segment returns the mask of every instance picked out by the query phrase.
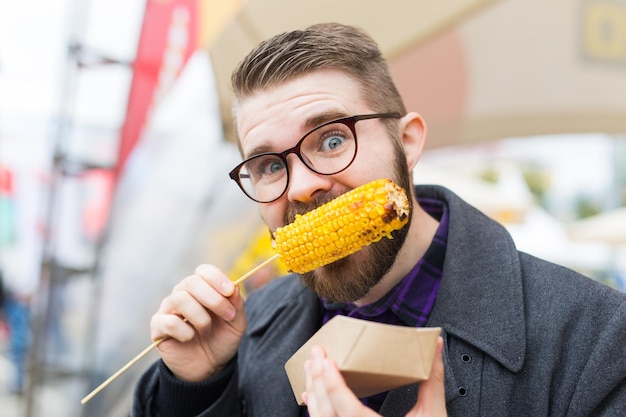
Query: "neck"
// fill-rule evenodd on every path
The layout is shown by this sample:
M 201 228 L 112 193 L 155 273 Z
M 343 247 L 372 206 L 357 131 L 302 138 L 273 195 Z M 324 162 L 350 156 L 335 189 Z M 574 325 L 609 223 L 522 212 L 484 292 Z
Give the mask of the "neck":
M 378 284 L 371 289 L 366 296 L 354 303 L 358 306 L 360 306 L 372 303 L 380 299 L 403 279 L 423 256 L 430 245 L 438 227 L 439 222 L 432 217 L 413 199 L 413 213 L 409 227 L 409 231 L 405 241 L 400 250 L 392 267 Z

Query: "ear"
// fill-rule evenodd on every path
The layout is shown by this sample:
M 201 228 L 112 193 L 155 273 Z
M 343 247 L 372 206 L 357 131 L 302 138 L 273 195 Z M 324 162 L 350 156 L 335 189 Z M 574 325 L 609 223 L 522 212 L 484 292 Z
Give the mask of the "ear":
M 402 135 L 402 141 L 407 159 L 407 163 L 409 170 L 413 170 L 421 156 L 426 141 L 427 129 L 425 122 L 419 114 L 414 112 L 409 112 L 401 119 Z

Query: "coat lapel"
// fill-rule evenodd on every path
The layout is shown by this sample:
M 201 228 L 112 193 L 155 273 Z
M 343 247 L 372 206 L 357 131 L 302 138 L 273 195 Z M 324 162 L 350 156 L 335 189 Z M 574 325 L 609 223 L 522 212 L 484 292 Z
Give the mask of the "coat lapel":
M 321 318 L 320 302 L 314 294 L 304 287 L 296 276 L 288 276 L 274 281 L 257 294 L 251 295 L 246 306 L 250 325 L 247 330 L 247 336 L 240 349 L 241 363 L 253 364 L 240 369 L 240 386 L 244 393 L 245 398 L 254 399 L 254 403 L 246 404 L 248 415 L 265 415 L 288 416 L 305 415 L 306 409 L 298 406 L 294 395 L 284 395 L 293 393 L 283 366 L 286 362 L 312 335 L 319 327 Z
M 418 198 L 423 193 L 447 202 L 450 215 L 450 225 L 442 281 L 435 306 L 427 326 L 442 326 L 446 332 L 451 333 L 482 350 L 513 372 L 517 372 L 522 368 L 526 350 L 526 327 L 524 313 L 522 279 L 518 253 L 509 233 L 500 225 L 463 201 L 451 192 L 439 187 L 417 187 Z

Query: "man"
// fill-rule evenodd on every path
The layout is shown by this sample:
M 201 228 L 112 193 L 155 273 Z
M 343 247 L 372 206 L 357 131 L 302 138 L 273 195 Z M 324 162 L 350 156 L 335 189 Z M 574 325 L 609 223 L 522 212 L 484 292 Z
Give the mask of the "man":
M 352 27 L 326 24 L 279 35 L 260 44 L 236 67 L 232 78 L 236 99 L 234 110 L 239 145 L 244 161 L 230 173 L 247 195 L 258 202 L 261 216 L 271 231 L 341 194 L 376 178 L 391 178 L 411 194 L 412 214 L 409 223 L 399 232 L 344 259 L 301 276 L 276 279 L 244 301 L 227 277 L 213 266 L 199 265 L 194 274 L 181 281 L 164 301 L 151 322 L 152 339 L 169 336 L 159 347 L 161 358 L 138 382 L 133 409 L 134 416 L 405 416 L 619 416 L 626 415 L 626 295 L 565 269 L 517 251 L 507 231 L 442 187 L 411 185 L 411 173 L 423 149 L 427 127 L 419 114 L 406 111 L 376 44 L 364 33 Z M 439 347 L 430 380 L 359 400 L 349 391 L 336 367 L 320 347 L 313 348 L 305 369 L 307 385 L 302 397 L 308 407 L 297 407 L 283 368 L 285 362 L 324 323 L 337 314 L 405 326 L 441 326 L 445 347 Z M 319 162 L 335 151 L 341 163 Z

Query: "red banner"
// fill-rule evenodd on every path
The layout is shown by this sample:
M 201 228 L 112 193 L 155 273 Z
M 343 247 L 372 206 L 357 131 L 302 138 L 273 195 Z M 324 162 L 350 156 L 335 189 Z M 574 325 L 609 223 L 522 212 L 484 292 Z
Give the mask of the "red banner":
M 114 184 L 115 179 L 111 171 L 104 169 L 86 171 L 80 178 L 86 191 L 83 197 L 82 228 L 85 237 L 94 243 L 100 238 L 108 220 L 110 206 L 112 199 Z
M 191 55 L 198 46 L 198 0 L 148 0 L 138 45 L 137 55 L 133 65 L 133 76 L 128 101 L 126 118 L 122 127 L 117 169 L 118 174 L 123 170 L 129 156 L 140 138 L 153 106 L 158 105 L 159 98 L 173 83 Z
M 15 222 L 14 191 L 13 193 L 14 184 L 13 173 L 7 166 L 6 168 L 0 165 L 0 246 L 14 243 L 16 230 Z

